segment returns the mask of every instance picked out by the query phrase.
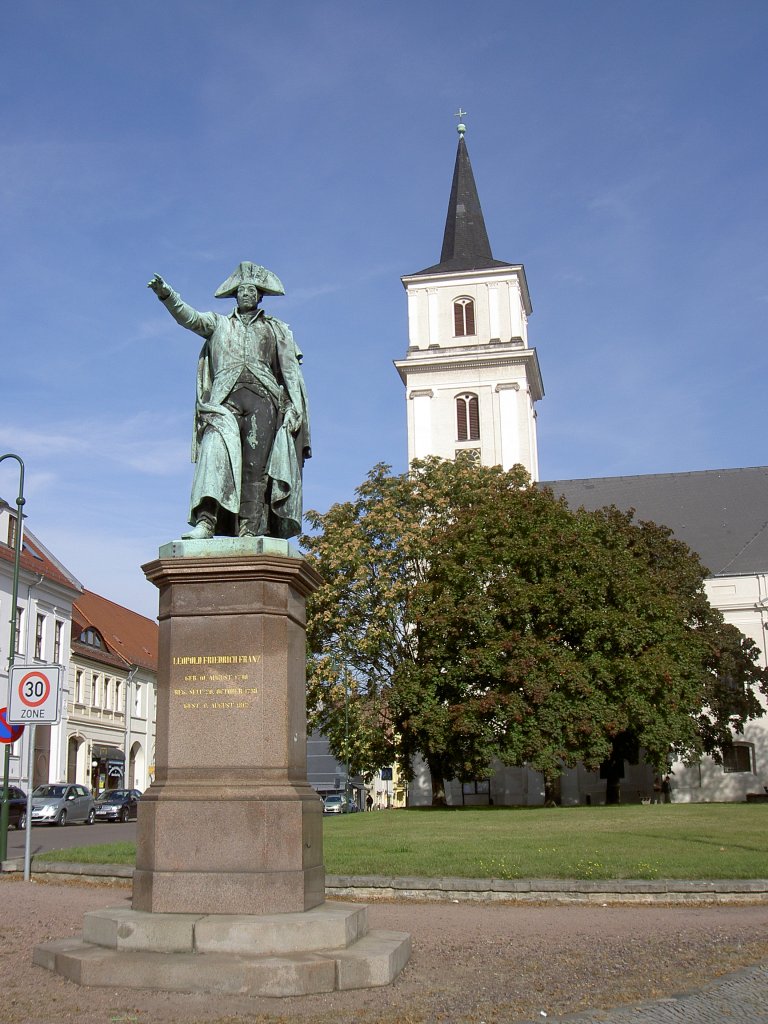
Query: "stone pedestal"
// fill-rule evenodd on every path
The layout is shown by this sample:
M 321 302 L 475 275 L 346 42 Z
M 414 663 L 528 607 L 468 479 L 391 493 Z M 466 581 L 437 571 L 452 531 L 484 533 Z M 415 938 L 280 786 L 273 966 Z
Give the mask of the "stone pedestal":
M 159 558 L 142 568 L 160 591 L 156 777 L 139 802 L 137 853 L 132 909 L 114 908 L 85 915 L 82 935 L 39 945 L 33 962 L 82 985 L 265 996 L 292 996 L 389 984 L 408 962 L 411 946 L 409 934 L 368 930 L 366 907 L 325 903 L 321 800 L 306 780 L 305 599 L 319 585 L 319 577 L 287 542 L 267 538 L 172 542 L 160 549 Z
M 386 985 L 394 980 L 410 958 L 411 946 L 409 934 L 387 931 L 369 931 L 365 906 L 334 903 L 298 914 L 263 915 L 258 917 L 239 915 L 148 914 L 117 907 L 85 914 L 82 935 L 40 944 L 35 950 L 34 962 L 80 985 L 216 993 L 223 995 L 288 997 Z
M 324 902 L 321 800 L 306 780 L 305 645 L 305 599 L 320 583 L 317 574 L 284 541 L 230 540 L 179 542 L 161 548 L 160 557 L 142 568 L 159 590 L 159 656 L 155 780 L 140 801 L 133 908 L 140 911 L 210 914 L 264 914 L 302 912 Z M 264 553 L 264 543 L 284 554 Z

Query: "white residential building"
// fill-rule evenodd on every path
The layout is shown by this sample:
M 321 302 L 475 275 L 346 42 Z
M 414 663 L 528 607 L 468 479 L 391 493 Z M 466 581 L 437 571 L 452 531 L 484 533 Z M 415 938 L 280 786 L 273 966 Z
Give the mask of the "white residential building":
M 66 740 L 66 780 L 88 785 L 96 793 L 120 787 L 147 789 L 154 776 L 158 623 L 85 589 L 73 605 L 73 632 L 67 704 Z
M 63 665 L 65 677 L 69 666 L 72 606 L 82 590 L 81 584 L 55 557 L 24 524 L 20 559 L 15 630 L 11 628 L 13 581 L 17 511 L 0 499 L 0 706 L 7 707 L 9 700 L 9 664 L 13 631 L 14 661 L 15 666 L 53 664 Z M 65 755 L 62 728 L 55 725 L 39 725 L 34 728 L 35 748 L 32 760 L 32 785 L 61 778 Z M 10 746 L 9 780 L 26 790 L 30 784 L 30 755 L 29 742 L 32 730 L 27 727 L 19 740 Z
M 62 665 L 64 683 L 61 723 L 36 726 L 31 775 L 30 770 L 29 727 L 10 748 L 9 781 L 25 790 L 42 783 L 66 780 L 81 783 L 97 791 L 124 785 L 144 790 L 150 783 L 154 769 L 157 649 L 158 623 L 88 591 L 24 524 L 14 634 L 16 666 Z M 0 500 L 0 708 L 8 705 L 16 510 Z

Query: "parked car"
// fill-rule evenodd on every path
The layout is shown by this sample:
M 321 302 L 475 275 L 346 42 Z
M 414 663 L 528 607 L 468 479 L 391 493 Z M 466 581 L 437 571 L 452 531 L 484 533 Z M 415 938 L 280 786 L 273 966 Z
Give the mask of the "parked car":
M 8 790 L 9 810 L 9 826 L 12 825 L 19 829 L 24 829 L 26 825 L 27 803 L 27 796 L 20 788 L 11 785 Z
M 357 810 L 356 806 L 348 801 L 344 795 L 338 794 L 330 794 L 324 798 L 323 814 L 332 814 L 351 813 Z
M 42 784 L 33 791 L 31 819 L 33 824 L 38 823 L 56 824 L 62 826 L 68 823 L 80 821 L 91 826 L 95 819 L 95 802 L 89 789 L 81 785 L 67 783 Z
M 124 822 L 131 818 L 137 818 L 137 806 L 142 792 L 135 789 L 116 789 L 101 793 L 96 802 L 95 811 L 97 820 L 116 821 Z

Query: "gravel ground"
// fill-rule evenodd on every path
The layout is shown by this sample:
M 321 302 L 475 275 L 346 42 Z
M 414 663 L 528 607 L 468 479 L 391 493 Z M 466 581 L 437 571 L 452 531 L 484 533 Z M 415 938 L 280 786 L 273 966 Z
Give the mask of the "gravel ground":
M 768 960 L 768 907 L 764 905 L 714 906 L 538 906 L 395 902 L 368 903 L 370 927 L 411 932 L 414 949 L 412 959 L 394 985 L 385 988 L 281 1000 L 176 994 L 118 989 L 83 989 L 31 963 L 32 947 L 39 942 L 79 933 L 84 910 L 130 904 L 130 889 L 71 883 L 28 882 L 0 877 L 0 1019 L 6 1024 L 207 1024 L 289 1024 L 506 1024 L 648 1001 L 695 989 L 719 976 Z

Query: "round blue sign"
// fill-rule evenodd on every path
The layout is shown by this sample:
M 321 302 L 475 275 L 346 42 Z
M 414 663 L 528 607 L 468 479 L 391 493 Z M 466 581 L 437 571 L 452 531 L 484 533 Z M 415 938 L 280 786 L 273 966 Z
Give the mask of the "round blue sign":
M 0 708 L 0 743 L 12 743 L 19 739 L 24 730 L 24 725 L 20 724 L 9 724 L 6 719 L 7 708 Z

